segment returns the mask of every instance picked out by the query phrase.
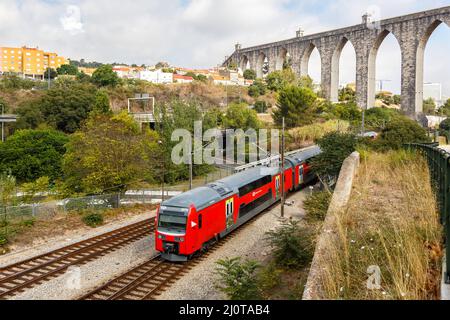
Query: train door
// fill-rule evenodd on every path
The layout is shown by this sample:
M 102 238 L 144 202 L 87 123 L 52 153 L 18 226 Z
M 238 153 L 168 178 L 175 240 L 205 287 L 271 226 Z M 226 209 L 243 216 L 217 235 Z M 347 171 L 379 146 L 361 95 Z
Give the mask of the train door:
M 226 201 L 226 228 L 227 230 L 231 228 L 234 224 L 234 198 L 232 198 Z
M 300 185 L 304 184 L 305 180 L 305 170 L 304 165 L 301 165 L 299 168 L 299 185 Z
M 276 198 L 279 198 L 280 196 L 281 190 L 280 185 L 281 187 L 281 177 L 279 176 L 277 176 L 275 182 Z

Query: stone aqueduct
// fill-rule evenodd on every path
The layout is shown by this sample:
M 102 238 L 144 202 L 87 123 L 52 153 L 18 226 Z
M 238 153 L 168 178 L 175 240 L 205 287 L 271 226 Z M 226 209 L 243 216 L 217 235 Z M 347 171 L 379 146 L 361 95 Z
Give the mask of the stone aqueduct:
M 387 35 L 391 32 L 398 41 L 401 51 L 401 104 L 404 111 L 412 117 L 423 112 L 424 53 L 427 42 L 434 30 L 442 23 L 450 25 L 450 6 L 416 13 L 375 22 L 371 22 L 368 16 L 364 14 L 362 23 L 358 25 L 311 35 L 303 36 L 301 32 L 297 32 L 297 38 L 245 48 L 238 44 L 234 53 L 223 64 L 228 65 L 232 62 L 236 63 L 242 70 L 248 67 L 256 71 L 258 77 L 262 77 L 264 62 L 268 63 L 269 72 L 282 69 L 285 60 L 288 55 L 294 71 L 297 75 L 303 76 L 308 74 L 308 64 L 312 51 L 317 48 L 321 57 L 321 85 L 322 91 L 326 98 L 334 102 L 338 102 L 339 72 L 339 62 L 342 51 L 347 42 L 351 42 L 356 51 L 356 80 L 357 102 L 359 106 L 365 109 L 373 107 L 375 102 L 376 78 L 376 60 L 378 49 Z

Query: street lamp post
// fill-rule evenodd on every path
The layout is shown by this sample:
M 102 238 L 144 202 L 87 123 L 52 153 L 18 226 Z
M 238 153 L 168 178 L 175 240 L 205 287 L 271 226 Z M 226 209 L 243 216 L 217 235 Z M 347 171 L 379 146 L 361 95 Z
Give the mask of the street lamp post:
M 166 201 L 165 200 L 165 182 L 165 162 L 163 158 L 162 165 L 162 184 L 161 188 L 162 192 L 162 202 Z M 161 140 L 159 140 L 158 143 L 161 147 L 162 149 L 163 141 Z
M 2 119 L 1 128 L 1 141 L 4 142 L 4 122 Z M 1 106 L 2 110 L 1 114 L 2 114 L 3 117 L 4 111 L 4 105 L 2 104 Z

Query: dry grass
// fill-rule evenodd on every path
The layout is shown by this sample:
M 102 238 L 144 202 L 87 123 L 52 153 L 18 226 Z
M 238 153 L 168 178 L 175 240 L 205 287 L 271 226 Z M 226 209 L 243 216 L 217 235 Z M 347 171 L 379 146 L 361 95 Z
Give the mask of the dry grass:
M 298 128 L 291 129 L 288 133 L 288 148 L 293 150 L 307 146 L 312 144 L 316 140 L 321 138 L 328 133 L 335 132 L 333 131 L 347 132 L 350 126 L 347 121 L 337 120 L 332 120 L 322 123 L 317 123 L 310 125 Z
M 355 183 L 348 209 L 336 216 L 337 237 L 329 239 L 327 254 L 321 258 L 324 272 L 322 279 L 322 285 L 325 299 L 425 300 L 438 299 L 439 295 L 442 249 L 442 229 L 440 225 L 435 198 L 429 182 L 429 173 L 426 163 L 417 155 L 401 151 L 385 154 L 369 153 L 365 156 Z M 368 270 L 369 266 L 378 266 L 381 271 L 381 289 L 369 290 L 367 284 L 369 276 Z

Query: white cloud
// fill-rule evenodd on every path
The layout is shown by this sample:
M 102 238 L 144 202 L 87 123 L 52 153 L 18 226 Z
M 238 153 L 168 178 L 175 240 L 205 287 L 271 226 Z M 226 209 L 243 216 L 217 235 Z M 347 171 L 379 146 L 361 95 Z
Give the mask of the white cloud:
M 79 7 L 74 5 L 71 5 L 67 6 L 66 12 L 64 16 L 60 18 L 60 21 L 64 30 L 69 32 L 72 35 L 76 35 L 84 32 L 83 25 L 81 21 L 81 11 Z
M 125 2 L 118 0 L 56 0 L 52 1 L 36 0 L 0 0 L 0 45 L 37 45 L 75 59 L 82 58 L 107 62 L 144 63 L 148 64 L 166 60 L 177 65 L 197 67 L 207 67 L 222 63 L 224 56 L 232 53 L 235 43 L 240 42 L 244 47 L 293 37 L 300 26 L 309 34 L 360 23 L 362 14 L 373 5 L 379 6 L 383 18 L 394 16 L 445 5 L 448 0 L 429 0 L 425 2 L 417 0 L 301 0 L 172 0 L 168 1 L 152 0 L 136 0 Z M 448 59 L 441 60 L 427 59 L 426 70 L 434 70 L 427 81 L 445 82 L 450 71 Z M 342 56 L 342 79 L 352 81 L 354 72 L 354 56 L 350 52 Z M 450 31 L 446 30 L 446 41 L 434 41 L 430 52 L 450 52 Z M 379 55 L 380 65 L 396 69 L 388 54 Z M 450 84 L 447 79 L 446 89 L 450 94 Z

